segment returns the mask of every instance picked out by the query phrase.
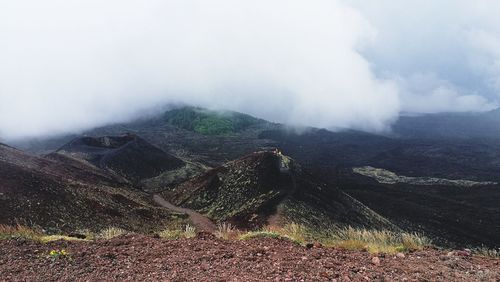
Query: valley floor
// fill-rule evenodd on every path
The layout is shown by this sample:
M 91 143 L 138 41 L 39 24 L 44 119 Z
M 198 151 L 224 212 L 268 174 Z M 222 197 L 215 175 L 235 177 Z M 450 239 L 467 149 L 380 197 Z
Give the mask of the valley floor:
M 500 259 L 487 258 L 476 256 L 462 256 L 432 249 L 397 256 L 393 255 L 380 255 L 376 258 L 367 252 L 341 250 L 316 246 L 309 248 L 300 246 L 289 241 L 273 239 L 253 239 L 244 241 L 232 240 L 226 241 L 217 239 L 210 234 L 202 233 L 193 239 L 168 240 L 142 235 L 126 235 L 109 240 L 92 242 L 60 241 L 43 244 L 31 241 L 9 240 L 0 241 L 0 280 L 15 281 L 77 281 L 84 280 L 97 281 L 123 280 L 144 281 L 170 280 L 179 281 L 263 281 L 408 281 L 500 281 Z

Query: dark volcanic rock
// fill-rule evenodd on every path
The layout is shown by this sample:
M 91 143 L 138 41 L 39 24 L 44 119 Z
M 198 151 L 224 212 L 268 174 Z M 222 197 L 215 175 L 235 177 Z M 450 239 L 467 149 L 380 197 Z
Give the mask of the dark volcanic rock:
M 0 224 L 12 225 L 19 224 L 40 227 L 50 232 L 72 232 L 82 229 L 90 229 L 95 231 L 112 226 L 118 226 L 126 229 L 146 231 L 159 228 L 163 223 L 170 222 L 172 214 L 165 210 L 157 208 L 150 199 L 149 195 L 126 184 L 108 173 L 86 163 L 69 158 L 52 159 L 29 155 L 13 148 L 0 145 Z
M 150 144 L 138 136 L 130 134 L 126 134 L 122 136 L 86 137 L 77 138 L 60 148 L 56 153 L 70 155 L 87 161 L 103 169 L 110 169 L 122 176 L 135 182 L 160 175 L 163 172 L 176 169 L 184 165 L 183 161 L 173 156 Z
M 362 204 L 336 188 L 325 184 L 315 179 L 290 158 L 279 153 L 269 152 L 257 152 L 213 169 L 168 191 L 163 192 L 163 196 L 175 204 L 194 209 L 217 221 L 229 221 L 238 226 L 254 228 L 269 223 L 275 224 L 295 222 L 314 228 L 330 228 L 334 226 L 352 226 L 376 228 L 395 229 L 394 225 Z
M 298 133 L 279 124 L 257 123 L 238 131 L 220 135 L 203 135 L 191 130 L 186 130 L 165 120 L 165 115 L 97 128 L 84 133 L 89 136 L 121 135 L 125 132 L 133 132 L 164 151 L 182 157 L 186 161 L 200 163 L 209 167 L 219 167 L 224 163 L 256 151 L 278 148 L 299 162 L 303 168 L 312 174 L 309 178 L 321 183 L 326 183 L 328 187 L 336 187 L 352 197 L 405 230 L 421 232 L 433 238 L 441 238 L 435 241 L 441 245 L 441 240 L 464 247 L 471 245 L 479 246 L 486 245 L 494 247 L 500 245 L 500 185 L 479 186 L 472 189 L 441 185 L 427 186 L 414 186 L 406 184 L 381 184 L 352 173 L 352 167 L 371 166 L 392 171 L 399 175 L 418 177 L 429 177 L 500 182 L 500 166 L 499 111 L 476 114 L 448 114 L 403 118 L 394 127 L 396 135 L 384 136 L 353 131 L 333 132 L 321 129 L 307 129 Z M 204 170 L 206 167 L 196 166 L 188 173 L 165 173 L 148 182 L 147 190 L 157 192 L 172 183 L 176 185 Z M 50 140 L 27 140 L 23 147 L 38 153 L 56 149 L 77 136 L 67 136 Z M 328 206 L 328 199 L 339 199 L 337 189 L 314 188 L 300 197 L 309 199 L 308 205 Z M 207 182 L 199 187 L 210 185 L 210 189 L 203 188 L 209 198 L 220 198 L 220 186 L 225 180 L 219 176 L 229 175 L 223 170 L 219 173 L 217 169 L 212 176 L 207 175 L 199 180 Z M 278 190 L 280 197 L 287 197 L 287 190 Z M 235 191 L 245 191 L 235 186 Z M 208 213 L 208 204 L 203 204 Z M 339 208 L 340 215 L 344 209 Z

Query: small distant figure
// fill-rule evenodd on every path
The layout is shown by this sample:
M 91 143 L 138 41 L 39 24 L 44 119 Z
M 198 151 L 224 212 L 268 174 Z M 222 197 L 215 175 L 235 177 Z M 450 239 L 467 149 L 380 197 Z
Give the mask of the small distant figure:
M 281 152 L 277 147 L 274 151 L 274 155 L 275 154 L 279 156 L 283 155 L 282 154 Z

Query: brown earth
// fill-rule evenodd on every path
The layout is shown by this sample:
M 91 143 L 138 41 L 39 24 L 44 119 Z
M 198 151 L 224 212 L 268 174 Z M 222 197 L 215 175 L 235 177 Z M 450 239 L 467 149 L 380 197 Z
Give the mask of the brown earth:
M 197 212 L 191 209 L 179 207 L 174 205 L 169 202 L 167 202 L 164 198 L 157 194 L 153 195 L 153 199 L 157 204 L 170 210 L 174 212 L 183 213 L 188 215 L 190 220 L 197 229 L 202 231 L 209 232 L 213 232 L 216 230 L 216 226 L 211 220 Z
M 0 280 L 13 281 L 137 281 L 291 281 L 500 281 L 500 259 L 471 256 L 448 255 L 442 251 L 430 249 L 400 256 L 390 255 L 380 256 L 375 259 L 370 253 L 319 247 L 303 247 L 288 241 L 273 239 L 254 239 L 246 241 L 221 241 L 206 233 L 201 233 L 196 239 L 167 240 L 139 235 L 130 235 L 106 241 L 88 242 L 66 242 L 62 241 L 45 244 L 26 241 L 0 241 Z M 47 256 L 50 251 L 64 249 L 70 254 L 66 257 L 52 259 Z
M 139 232 L 154 232 L 171 225 L 181 225 L 186 222 L 187 216 L 177 213 L 173 213 L 156 205 L 148 194 L 130 185 L 126 181 L 96 167 L 90 164 L 71 157 L 55 154 L 50 157 L 33 156 L 8 146 L 0 145 L 0 224 L 13 225 L 19 224 L 42 229 L 49 234 L 55 234 L 77 232 L 87 229 L 96 232 L 111 226 Z

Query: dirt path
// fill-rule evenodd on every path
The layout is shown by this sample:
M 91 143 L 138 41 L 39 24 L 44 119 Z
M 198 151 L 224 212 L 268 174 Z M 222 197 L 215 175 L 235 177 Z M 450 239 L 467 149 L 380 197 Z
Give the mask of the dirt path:
M 185 214 L 189 215 L 190 219 L 197 229 L 198 231 L 213 232 L 216 230 L 215 224 L 209 219 L 205 216 L 191 209 L 179 207 L 172 204 L 156 193 L 153 197 L 154 201 L 161 206 L 166 208 L 175 212 L 185 213 Z
M 290 192 L 285 196 L 277 206 L 277 209 L 275 213 L 268 217 L 267 222 L 268 225 L 273 226 L 278 226 L 281 224 L 281 220 L 283 211 L 281 205 L 284 201 L 288 199 L 297 190 L 297 186 L 295 177 L 292 173 L 291 175 L 292 183 L 292 188 Z

